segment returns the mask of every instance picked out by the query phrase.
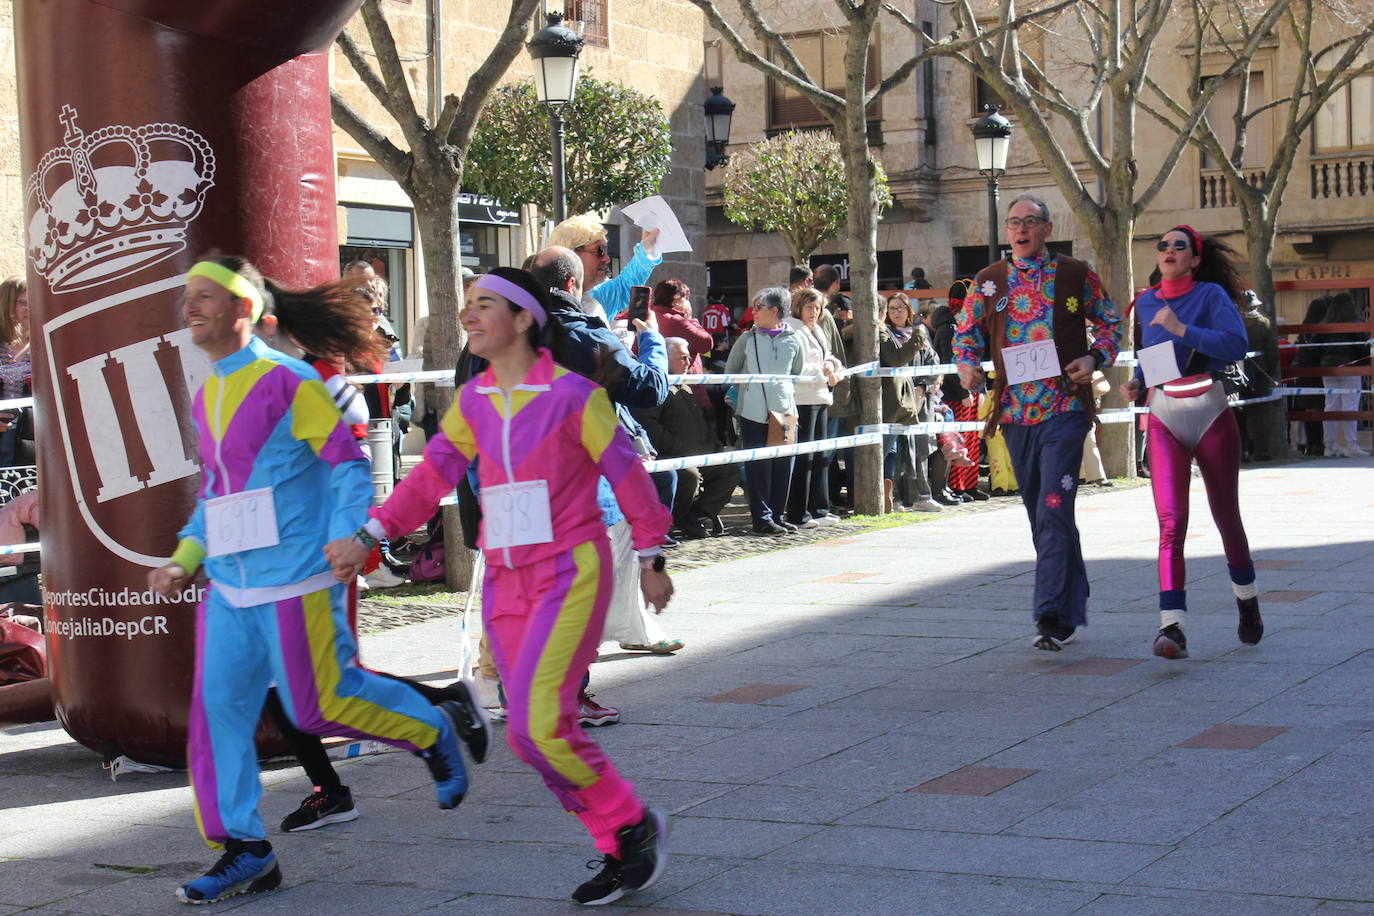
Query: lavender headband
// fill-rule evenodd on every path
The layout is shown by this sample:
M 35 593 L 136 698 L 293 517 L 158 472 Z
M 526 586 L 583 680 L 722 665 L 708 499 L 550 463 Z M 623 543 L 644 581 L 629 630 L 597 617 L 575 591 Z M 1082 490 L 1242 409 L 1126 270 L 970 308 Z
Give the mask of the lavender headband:
M 534 296 L 514 282 L 492 274 L 484 274 L 474 282 L 472 289 L 487 289 L 505 298 L 516 305 L 531 313 L 539 327 L 543 328 L 547 321 L 547 313 Z

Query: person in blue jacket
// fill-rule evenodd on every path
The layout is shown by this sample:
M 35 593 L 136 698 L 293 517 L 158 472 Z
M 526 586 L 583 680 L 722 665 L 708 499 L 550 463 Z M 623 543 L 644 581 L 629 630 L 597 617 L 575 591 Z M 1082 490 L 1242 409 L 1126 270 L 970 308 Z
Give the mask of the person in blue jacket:
M 1187 658 L 1184 543 L 1188 526 L 1191 465 L 1196 460 L 1221 538 L 1239 614 L 1238 635 L 1242 644 L 1257 645 L 1265 631 L 1258 607 L 1255 568 L 1240 515 L 1238 485 L 1241 450 L 1240 433 L 1219 378 L 1225 367 L 1246 357 L 1248 337 L 1238 304 L 1242 289 L 1233 261 L 1234 252 L 1218 239 L 1200 234 L 1185 224 L 1167 231 L 1156 247 L 1160 281 L 1136 298 L 1137 350 L 1163 344 L 1171 345 L 1176 371 L 1165 372 L 1174 378 L 1151 378 L 1147 434 L 1152 486 L 1160 531 L 1158 563 L 1161 621 L 1152 654 L 1169 659 Z M 1132 403 L 1147 385 L 1141 368 L 1120 391 Z
M 568 218 L 556 226 L 550 236 L 547 249 L 559 247 L 571 249 L 583 263 L 582 310 L 608 324 L 629 306 L 631 286 L 646 285 L 653 270 L 662 260 L 656 249 L 659 230 L 644 230 L 640 244 L 636 244 L 633 257 L 613 279 L 609 274 L 611 260 L 606 229 L 594 214 L 586 213 Z

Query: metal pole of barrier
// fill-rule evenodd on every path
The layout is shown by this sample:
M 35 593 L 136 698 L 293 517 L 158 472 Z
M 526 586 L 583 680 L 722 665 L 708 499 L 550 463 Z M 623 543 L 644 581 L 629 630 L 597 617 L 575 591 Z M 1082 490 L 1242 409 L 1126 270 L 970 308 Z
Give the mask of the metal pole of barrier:
M 392 421 L 388 418 L 368 420 L 368 438 L 371 454 L 371 471 L 373 491 L 373 504 L 380 507 L 391 493 L 394 485 L 392 434 Z

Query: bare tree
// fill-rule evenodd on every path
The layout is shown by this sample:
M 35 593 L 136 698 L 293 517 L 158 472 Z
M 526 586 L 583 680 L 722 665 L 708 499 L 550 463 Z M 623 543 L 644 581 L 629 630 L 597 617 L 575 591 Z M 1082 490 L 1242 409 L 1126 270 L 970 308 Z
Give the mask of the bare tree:
M 1206 0 L 1190 0 L 1195 44 L 1223 54 L 1241 65 L 1232 71 L 1238 84 L 1235 107 L 1228 114 L 1235 133 L 1228 148 L 1207 119 L 1200 120 L 1188 137 L 1213 160 L 1229 187 L 1231 202 L 1240 209 L 1250 270 L 1257 293 L 1273 319 L 1276 294 L 1273 276 L 1273 255 L 1280 209 L 1299 152 L 1323 107 L 1355 79 L 1374 72 L 1374 56 L 1368 53 L 1374 45 L 1374 4 L 1327 3 L 1320 0 L 1293 0 L 1281 21 L 1287 53 L 1297 58 L 1291 92 L 1271 101 L 1253 100 L 1249 93 L 1251 65 L 1243 50 L 1257 34 L 1267 35 L 1273 29 L 1243 3 L 1215 4 Z M 1279 118 L 1278 141 L 1267 164 L 1245 166 L 1249 129 L 1267 112 Z M 1159 105 L 1141 102 L 1148 112 L 1182 136 L 1190 112 L 1155 80 L 1148 80 Z M 1203 72 L 1200 54 L 1195 56 L 1187 94 L 1193 104 L 1203 97 L 1208 82 L 1221 80 Z M 1330 43 L 1316 43 L 1324 10 L 1328 24 L 1350 28 Z
M 1292 91 L 1269 102 L 1250 98 L 1251 65 L 1239 52 L 1260 29 L 1271 30 L 1244 1 L 1217 5 L 1206 0 L 1191 0 L 1193 44 L 1243 65 L 1232 77 L 1236 82 L 1236 101 L 1228 116 L 1233 134 L 1228 148 L 1207 118 L 1200 121 L 1188 136 L 1218 168 L 1229 193 L 1224 202 L 1240 208 L 1251 280 L 1271 320 L 1277 319 L 1273 259 L 1280 208 L 1299 152 L 1323 107 L 1355 78 L 1374 72 L 1374 59 L 1366 55 L 1374 38 L 1371 4 L 1293 0 L 1282 18 L 1283 46 L 1294 59 Z M 1251 425 L 1260 453 L 1278 457 L 1287 451 L 1284 404 L 1280 401 L 1254 405 Z M 1157 105 L 1142 100 L 1142 108 L 1182 136 L 1189 110 L 1153 78 L 1148 81 Z M 1267 112 L 1282 122 L 1269 162 L 1246 165 L 1249 131 Z M 1204 72 L 1201 53 L 1194 55 L 1187 96 L 1193 106 L 1202 97 L 1207 81 L 1221 81 Z M 1316 43 L 1323 17 L 1343 35 L 1327 44 Z
M 1220 84 L 1207 83 L 1180 117 L 1179 131 L 1151 177 L 1138 174 L 1136 112 L 1156 47 L 1174 21 L 1172 0 L 1116 0 L 1076 3 L 1062 16 L 1038 18 L 1023 30 L 1006 28 L 1017 16 L 1016 0 L 998 0 L 996 16 L 981 15 L 973 0 L 954 0 L 953 13 L 959 31 L 974 39 L 968 50 L 954 54 L 998 95 L 1068 203 L 1068 208 L 1097 253 L 1094 265 L 1110 295 L 1119 302 L 1129 299 L 1133 289 L 1131 248 L 1135 223 L 1164 187 Z M 1105 427 L 1101 440 L 1104 461 L 1112 474 L 1130 473 L 1133 443 L 1125 425 Z M 1245 67 L 1262 42 L 1262 31 L 1235 47 L 1235 57 L 1223 75 L 1228 78 Z M 1256 21 L 1272 27 L 1290 0 L 1268 0 Z M 1050 66 L 1029 51 L 1022 32 L 1037 40 L 1056 66 Z M 889 5 L 889 11 L 925 40 L 926 36 L 906 14 Z
M 834 0 L 845 22 L 844 87 L 840 93 L 827 90 L 816 74 L 809 74 L 784 36 L 763 16 L 758 0 L 733 0 L 732 5 L 752 36 L 752 44 L 723 14 L 724 0 L 692 0 L 740 61 L 803 95 L 829 121 L 844 158 L 847 199 L 846 224 L 849 241 L 850 281 L 855 319 L 854 354 L 859 363 L 877 359 L 877 226 L 879 217 L 878 166 L 868 142 L 866 112 L 883 94 L 904 83 L 921 63 L 934 57 L 968 52 L 976 40 L 955 35 L 939 40 L 915 28 L 921 40 L 919 50 L 868 87 L 869 50 L 886 4 L 879 0 Z M 876 448 L 858 448 L 855 478 L 855 505 L 859 511 L 875 515 L 882 511 L 880 450 Z M 882 422 L 879 379 L 859 379 L 860 425 Z M 996 35 L 1073 4 L 1076 0 L 1062 1 L 1019 17 L 1013 16 L 986 34 Z
M 426 337 L 427 369 L 452 368 L 463 343 L 458 317 L 462 302 L 457 241 L 457 210 L 465 159 L 482 112 L 496 86 L 519 53 L 539 0 L 511 0 L 507 20 L 490 52 L 468 79 L 461 95 L 446 95 L 435 124 L 423 115 L 412 95 L 392 31 L 381 9 L 380 0 L 365 0 L 360 13 L 370 42 L 370 54 L 347 31 L 338 36 L 337 45 L 363 84 L 396 124 L 408 149 L 398 146 L 335 91 L 331 91 L 332 118 L 400 185 L 412 202 L 419 229 L 430 315 Z
M 995 20 L 981 20 L 972 0 L 955 0 L 953 10 L 958 29 L 976 39 L 968 51 L 955 55 L 1002 99 L 1064 197 L 1081 230 L 1096 249 L 1096 267 L 1109 293 L 1118 299 L 1132 293 L 1131 245 L 1135 222 L 1165 185 L 1218 86 L 1207 83 L 1180 116 L 1180 131 L 1151 177 L 1141 178 L 1137 156 L 1136 111 L 1157 43 L 1171 21 L 1172 0 L 1119 0 L 1075 3 L 1065 15 L 1035 21 L 1025 31 L 1035 35 L 1057 58 L 1075 62 L 1060 68 L 1050 68 L 1028 52 L 1019 29 L 998 29 L 1017 15 L 1015 0 L 1000 0 Z M 1225 72 L 1228 77 L 1244 68 L 1262 42 L 1260 32 L 1235 47 L 1235 57 Z M 1271 0 L 1255 22 L 1272 27 L 1290 0 Z M 1065 132 L 1055 131 L 1054 119 L 1064 124 Z M 908 16 L 893 12 L 915 30 Z
M 331 90 L 332 119 L 368 152 L 403 189 L 412 202 L 419 229 L 430 319 L 426 335 L 426 370 L 454 368 L 464 340 L 458 317 L 462 305 L 457 216 L 464 165 L 480 116 L 496 86 L 519 53 L 539 0 L 511 0 L 508 18 L 489 54 L 470 76 L 461 95 L 446 94 L 435 124 L 422 115 L 410 90 L 395 40 L 378 0 L 365 0 L 360 12 L 377 66 L 349 32 L 341 33 L 336 43 L 366 88 L 396 124 L 408 148 L 401 148 L 353 107 L 336 91 Z M 446 580 L 450 588 L 467 588 L 466 574 L 475 558 L 463 547 L 457 506 L 444 509 L 444 526 L 451 534 L 445 541 Z M 439 389 L 441 409 L 453 393 Z

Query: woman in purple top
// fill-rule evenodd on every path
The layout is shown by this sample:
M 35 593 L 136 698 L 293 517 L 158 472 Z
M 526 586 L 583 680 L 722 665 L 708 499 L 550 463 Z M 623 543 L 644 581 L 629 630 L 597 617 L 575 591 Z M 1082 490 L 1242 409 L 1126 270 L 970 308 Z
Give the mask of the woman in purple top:
M 1161 625 L 1153 647 L 1154 655 L 1172 659 L 1187 657 L 1184 541 L 1188 524 L 1190 465 L 1195 460 L 1201 472 L 1211 511 L 1220 532 L 1240 616 L 1238 634 L 1242 644 L 1255 645 L 1263 636 L 1263 624 L 1258 607 L 1254 565 L 1239 510 L 1238 480 L 1241 452 L 1239 430 L 1218 378 L 1221 369 L 1245 357 L 1248 337 L 1237 303 L 1241 289 L 1232 260 L 1233 250 L 1215 238 L 1202 236 L 1188 226 L 1178 226 L 1166 233 L 1156 247 L 1161 282 L 1142 293 L 1135 302 L 1138 351 L 1158 344 L 1171 344 L 1178 369 L 1175 378 L 1151 379 L 1147 433 L 1152 475 L 1151 480 L 1160 529 L 1159 560 Z M 1127 401 L 1133 401 L 1147 385 L 1139 368 L 1134 378 L 1120 388 Z

